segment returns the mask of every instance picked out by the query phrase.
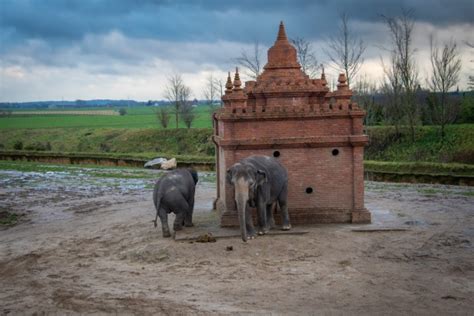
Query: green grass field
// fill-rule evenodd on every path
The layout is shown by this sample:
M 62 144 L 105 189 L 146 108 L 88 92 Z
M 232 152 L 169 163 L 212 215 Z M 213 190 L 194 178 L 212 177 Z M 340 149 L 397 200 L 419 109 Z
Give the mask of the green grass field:
M 397 135 L 392 127 L 370 127 L 368 131 L 370 142 L 365 151 L 365 158 L 369 160 L 386 161 L 417 161 L 447 163 L 453 162 L 474 164 L 474 124 L 455 124 L 446 127 L 446 135 L 444 139 L 440 139 L 439 130 L 436 126 L 423 126 L 418 128 L 415 142 L 412 142 L 407 131 Z
M 214 156 L 214 146 L 210 140 L 211 130 L 194 128 L 189 129 L 183 128 L 178 129 L 138 128 L 127 129 L 121 128 L 48 128 L 46 129 L 4 129 L 0 134 L 0 149 L 7 150 L 14 150 L 16 142 L 21 142 L 24 150 L 45 150 L 40 146 L 48 143 L 52 152 L 105 153 L 157 153 L 171 155 Z
M 133 107 L 126 108 L 127 114 L 123 116 L 103 116 L 59 115 L 49 115 L 47 110 L 43 110 L 45 115 L 37 115 L 0 117 L 0 129 L 47 128 L 147 128 L 161 128 L 156 116 L 157 107 Z M 192 124 L 192 128 L 208 128 L 212 126 L 211 117 L 209 107 L 205 106 L 200 106 L 195 109 L 196 117 Z M 169 128 L 175 128 L 175 123 L 174 116 L 171 116 Z M 98 108 L 94 108 L 94 110 L 109 110 L 112 108 L 103 107 Z M 185 128 L 184 122 L 180 122 L 179 127 Z M 79 110 L 87 111 L 91 111 L 91 108 L 85 108 Z
M 99 115 L 95 116 L 69 115 L 48 115 L 45 109 L 45 115 L 29 115 L 14 117 L 0 117 L 0 150 L 10 151 L 17 149 L 16 143 L 22 142 L 22 150 L 79 153 L 88 153 L 129 154 L 146 153 L 152 157 L 154 152 L 158 154 L 209 157 L 214 156 L 214 146 L 211 141 L 212 125 L 209 107 L 202 106 L 195 108 L 196 118 L 191 129 L 186 129 L 181 121 L 178 129 L 174 129 L 174 116 L 170 120 L 170 126 L 166 129 L 161 128 L 156 117 L 156 107 L 135 107 L 127 108 L 127 116 L 111 116 Z M 385 126 L 368 128 L 370 142 L 365 151 L 365 160 L 392 161 L 474 164 L 474 124 L 457 124 L 446 126 L 447 136 L 441 141 L 438 128 L 434 126 L 422 126 L 418 128 L 416 140 L 412 142 L 407 131 L 397 134 L 393 128 Z M 104 107 L 95 110 L 112 109 Z M 83 111 L 92 111 L 89 107 Z

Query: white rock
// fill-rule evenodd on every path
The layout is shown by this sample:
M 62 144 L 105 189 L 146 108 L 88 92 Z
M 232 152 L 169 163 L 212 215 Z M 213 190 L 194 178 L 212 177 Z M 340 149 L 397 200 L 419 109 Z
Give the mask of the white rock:
M 163 163 L 167 161 L 167 159 L 165 158 L 156 158 L 154 159 L 149 161 L 145 163 L 144 167 L 147 168 L 160 168 L 160 167 Z
M 167 170 L 171 169 L 175 169 L 177 167 L 177 163 L 176 158 L 173 158 L 169 160 L 162 163 L 161 165 L 161 169 Z

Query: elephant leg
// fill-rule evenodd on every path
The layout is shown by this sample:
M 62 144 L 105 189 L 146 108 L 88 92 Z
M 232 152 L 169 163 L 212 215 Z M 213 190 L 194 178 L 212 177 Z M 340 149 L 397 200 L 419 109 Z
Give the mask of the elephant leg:
M 246 225 L 247 235 L 247 239 L 254 239 L 256 236 L 257 235 L 253 224 L 253 220 L 252 215 L 250 209 L 250 208 L 247 204 L 245 214 Z
M 174 231 L 177 231 L 182 230 L 185 216 L 185 213 L 183 212 L 178 212 L 180 213 L 176 213 L 176 217 L 173 226 Z
M 192 227 L 193 225 L 192 221 L 194 204 L 194 192 L 193 192 L 190 199 L 189 198 L 188 204 L 189 206 L 187 212 L 185 213 L 184 220 L 184 226 L 187 227 Z
M 282 229 L 285 230 L 290 230 L 291 226 L 288 212 L 287 199 L 288 192 L 286 186 L 283 191 L 281 193 L 278 199 L 278 201 L 281 213 L 282 219 Z
M 176 215 L 176 216 L 173 227 L 174 230 L 177 231 L 182 229 L 184 221 L 185 221 L 185 216 L 189 209 L 189 206 L 187 202 L 184 198 L 184 197 L 179 196 L 181 197 L 177 198 L 173 201 L 174 205 L 172 206 L 174 206 L 173 210 Z
M 270 231 L 275 225 L 273 214 L 273 210 L 275 206 L 276 208 L 276 203 L 273 203 L 266 206 L 266 224 L 265 228 L 266 232 Z
M 171 236 L 170 231 L 168 224 L 168 214 L 166 210 L 162 208 L 160 208 L 158 212 L 158 215 L 160 219 L 162 227 L 162 234 L 164 238 L 169 237 Z
M 265 228 L 267 224 L 266 211 L 266 204 L 264 201 L 260 201 L 260 198 L 257 204 L 257 209 L 258 229 L 258 235 L 264 235 L 266 232 Z

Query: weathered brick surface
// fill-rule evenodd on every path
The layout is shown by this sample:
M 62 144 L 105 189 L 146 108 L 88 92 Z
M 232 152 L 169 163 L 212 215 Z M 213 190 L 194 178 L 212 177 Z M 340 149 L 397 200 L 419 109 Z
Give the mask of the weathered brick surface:
M 224 105 L 215 115 L 214 138 L 217 147 L 218 209 L 221 213 L 221 223 L 224 227 L 237 225 L 237 217 L 232 187 L 225 181 L 226 170 L 236 162 L 251 155 L 273 155 L 278 152 L 278 158 L 287 169 L 289 174 L 289 207 L 290 219 L 293 224 L 347 222 L 370 222 L 370 213 L 364 208 L 363 159 L 363 147 L 367 142 L 367 136 L 363 134 L 363 118 L 365 114 L 358 106 L 350 101 L 352 93 L 346 83 L 344 74 L 340 75 L 337 90 L 331 92 L 327 87 L 324 72 L 320 79 L 311 79 L 302 72 L 296 58 L 296 50 L 288 41 L 282 23 L 275 44 L 268 50 L 268 62 L 263 73 L 254 81 L 248 81 L 242 89 L 240 79 L 237 71 L 233 83 L 229 75 L 226 86 L 226 93 L 223 97 Z M 279 214 L 274 217 L 279 221 Z

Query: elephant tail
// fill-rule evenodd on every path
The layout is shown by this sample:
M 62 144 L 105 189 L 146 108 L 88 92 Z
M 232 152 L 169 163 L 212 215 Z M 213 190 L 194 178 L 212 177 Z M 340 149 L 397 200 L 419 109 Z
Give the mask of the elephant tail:
M 156 211 L 156 215 L 154 220 L 152 221 L 154 224 L 155 229 L 157 227 L 157 223 L 158 215 L 160 207 L 161 197 L 158 193 L 158 187 L 155 187 L 155 189 L 153 193 L 153 200 L 155 207 Z

